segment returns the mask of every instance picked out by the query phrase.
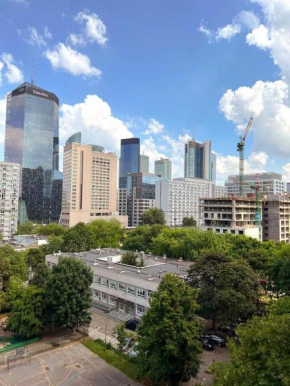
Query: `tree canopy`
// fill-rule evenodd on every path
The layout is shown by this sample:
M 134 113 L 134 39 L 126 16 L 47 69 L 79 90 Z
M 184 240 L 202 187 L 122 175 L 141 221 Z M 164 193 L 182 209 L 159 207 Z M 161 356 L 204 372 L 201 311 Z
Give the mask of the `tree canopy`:
M 192 217 L 184 217 L 182 221 L 182 226 L 185 227 L 196 227 L 196 220 Z
M 60 258 L 57 265 L 53 266 L 52 273 L 47 281 L 46 294 L 48 312 L 51 317 L 50 321 L 52 325 L 73 328 L 78 324 L 88 319 L 89 310 L 92 304 L 92 299 L 90 287 L 93 280 L 92 271 L 82 262 L 72 257 Z
M 231 362 L 217 362 L 210 367 L 214 378 L 213 386 L 254 386 L 258 385 L 271 386 L 288 386 L 290 382 L 289 360 L 290 356 L 290 315 L 288 306 L 284 312 L 277 313 L 273 310 L 268 316 L 259 317 L 255 317 L 246 324 L 238 328 L 239 342 L 238 346 L 234 341 L 229 343 L 231 354 Z M 279 304 L 280 300 L 277 300 L 277 309 L 284 309 Z
M 199 289 L 198 296 L 198 302 L 200 305 L 202 314 L 207 317 L 213 320 L 213 328 L 218 317 L 220 321 L 227 322 L 232 326 L 236 323 L 239 318 L 243 318 L 251 316 L 257 310 L 257 301 L 259 297 L 259 287 L 258 278 L 250 266 L 245 261 L 239 260 L 235 260 L 220 254 L 208 254 L 198 259 L 190 268 L 189 275 L 191 280 L 190 284 L 195 288 Z
M 142 214 L 141 219 L 141 220 L 144 225 L 148 224 L 149 225 L 153 225 L 157 224 L 161 225 L 165 225 L 165 217 L 164 212 L 162 209 L 154 208 L 150 208 Z
M 200 362 L 201 346 L 198 340 L 201 329 L 201 324 L 194 315 L 197 308 L 196 298 L 197 292 L 184 283 L 181 279 L 171 274 L 167 274 L 162 280 L 157 290 L 153 294 L 149 310 L 143 317 L 138 329 L 137 333 L 139 357 L 140 373 L 156 384 L 167 382 L 171 385 L 177 385 L 182 381 L 188 381 L 192 376 L 196 376 L 199 369 Z

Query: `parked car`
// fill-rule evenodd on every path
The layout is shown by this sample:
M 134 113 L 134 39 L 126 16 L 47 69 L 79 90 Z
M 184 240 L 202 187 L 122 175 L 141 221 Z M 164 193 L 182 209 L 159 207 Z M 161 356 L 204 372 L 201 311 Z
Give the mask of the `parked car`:
M 128 351 L 129 356 L 134 357 L 132 358 L 137 358 L 139 354 L 138 349 L 138 342 L 136 342 L 132 348 L 130 348 L 132 349 Z
M 1 323 L 3 324 L 1 325 L 3 330 L 5 331 L 7 328 L 7 322 L 6 321 Z
M 132 319 L 128 320 L 125 324 L 125 328 L 133 331 L 136 331 L 137 328 L 140 323 L 140 320 L 136 319 Z
M 132 337 L 126 337 L 125 339 L 125 343 L 122 349 L 122 351 L 128 351 L 133 345 L 135 341 L 136 340 Z
M 205 334 L 203 337 L 207 339 L 211 344 L 214 344 L 220 347 L 225 347 L 226 345 L 226 340 L 216 335 L 212 334 Z
M 223 326 L 218 326 L 218 330 L 219 330 L 226 333 L 231 336 L 236 336 L 236 333 L 234 329 L 227 325 L 221 325 Z
M 214 349 L 214 345 L 210 343 L 208 339 L 204 338 L 200 338 L 199 341 L 201 342 L 203 349 L 209 351 L 213 351 Z

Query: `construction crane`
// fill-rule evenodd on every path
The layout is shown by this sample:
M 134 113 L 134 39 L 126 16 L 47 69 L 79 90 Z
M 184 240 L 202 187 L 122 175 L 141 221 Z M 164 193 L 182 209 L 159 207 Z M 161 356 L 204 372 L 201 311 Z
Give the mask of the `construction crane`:
M 240 141 L 237 145 L 237 150 L 239 153 L 239 194 L 240 196 L 244 196 L 244 154 L 245 142 L 249 131 L 252 125 L 253 119 L 255 119 L 251 116 L 249 120 L 246 128 L 244 134 L 240 136 Z
M 255 190 L 256 201 L 255 220 L 255 226 L 256 224 L 259 230 L 259 240 L 262 241 L 262 230 L 261 211 L 261 188 L 259 175 L 258 173 L 256 177 L 256 181 L 255 185 L 251 186 L 251 189 Z

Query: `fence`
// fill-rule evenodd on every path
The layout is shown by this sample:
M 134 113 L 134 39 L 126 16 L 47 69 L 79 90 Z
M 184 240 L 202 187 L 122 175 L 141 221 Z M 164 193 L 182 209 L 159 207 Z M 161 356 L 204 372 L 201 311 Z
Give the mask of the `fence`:
M 117 339 L 113 338 L 114 337 L 107 335 L 109 334 L 103 333 L 101 332 L 96 329 L 92 330 L 90 327 L 86 326 L 82 326 L 77 329 L 84 334 L 88 335 L 91 339 L 97 340 L 98 339 L 103 341 L 107 343 L 111 343 L 113 345 L 111 346 L 117 347 L 118 343 Z
M 48 340 L 40 341 L 39 338 L 33 342 L 26 341 L 26 353 L 33 356 L 40 353 L 65 344 L 81 339 L 83 335 L 76 333 L 72 333 L 52 339 Z M 7 353 L 8 352 L 0 354 L 0 365 L 8 363 L 9 359 L 7 358 L 15 356 L 15 352 Z M 24 346 L 23 342 L 16 346 L 12 348 L 22 347 Z
M 1 349 L 0 350 L 0 354 L 9 351 L 13 350 L 20 347 L 26 346 L 32 343 L 39 341 L 41 339 L 38 337 L 36 338 L 24 341 L 11 340 L 12 343 L 9 343 L 9 345 Z

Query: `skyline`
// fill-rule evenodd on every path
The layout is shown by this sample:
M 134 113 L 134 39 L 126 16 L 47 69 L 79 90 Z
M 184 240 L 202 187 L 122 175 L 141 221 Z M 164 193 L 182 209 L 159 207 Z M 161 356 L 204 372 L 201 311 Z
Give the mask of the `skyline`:
M 241 127 L 253 113 L 254 121 L 246 146 L 246 172 L 276 171 L 290 177 L 290 159 L 287 145 L 290 139 L 290 114 L 288 90 L 290 83 L 288 60 L 290 56 L 290 28 L 287 22 L 290 17 L 290 4 L 285 0 L 264 0 L 212 2 L 211 8 L 199 2 L 174 1 L 169 5 L 165 2 L 142 1 L 137 5 L 131 0 L 124 2 L 112 1 L 109 6 L 104 0 L 95 5 L 93 1 L 85 1 L 81 8 L 77 2 L 60 1 L 57 11 L 51 12 L 51 5 L 45 0 L 41 5 L 33 1 L 17 0 L 2 0 L 0 35 L 1 48 L 0 55 L 0 159 L 3 160 L 3 151 L 5 116 L 5 95 L 30 78 L 31 59 L 33 58 L 35 84 L 56 94 L 60 99 L 60 141 L 61 147 L 73 132 L 82 131 L 84 143 L 95 143 L 120 154 L 120 139 L 135 136 L 141 139 L 141 152 L 150 156 L 150 172 L 156 158 L 165 157 L 173 160 L 173 177 L 183 177 L 184 143 L 192 134 L 198 141 L 211 140 L 213 150 L 218 154 L 217 169 L 217 182 L 222 183 L 228 174 L 238 174 L 238 156 L 236 149 L 238 134 L 235 126 Z

